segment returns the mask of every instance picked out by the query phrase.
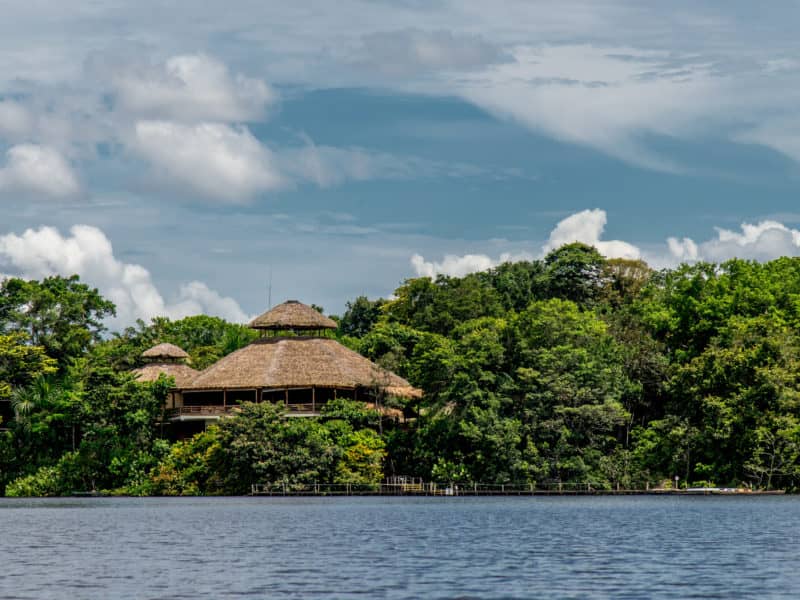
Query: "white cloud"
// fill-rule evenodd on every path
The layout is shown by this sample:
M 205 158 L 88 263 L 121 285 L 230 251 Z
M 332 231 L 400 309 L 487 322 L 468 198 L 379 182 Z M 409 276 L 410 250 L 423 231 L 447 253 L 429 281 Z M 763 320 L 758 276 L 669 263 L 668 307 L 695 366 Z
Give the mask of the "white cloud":
M 563 245 L 577 241 L 593 246 L 607 258 L 643 259 L 655 268 L 673 267 L 682 262 L 694 263 L 698 261 L 721 262 L 734 258 L 768 261 L 783 256 L 800 256 L 800 230 L 791 228 L 776 220 L 764 220 L 756 224 L 742 223 L 739 231 L 716 227 L 717 236 L 699 243 L 688 237 L 669 237 L 664 246 L 643 252 L 635 245 L 619 240 L 604 241 L 600 239 L 607 221 L 606 211 L 599 209 L 592 209 L 573 214 L 559 222 L 551 232 L 547 243 L 542 246 L 541 256 Z M 532 256 L 521 253 L 514 255 L 503 253 L 498 260 L 484 254 L 447 255 L 440 261 L 429 261 L 419 254 L 411 256 L 411 264 L 417 276 L 434 277 L 439 274 L 463 276 L 469 273 L 483 271 L 508 261 L 530 260 Z
M 670 255 L 679 261 L 684 262 L 689 262 L 697 260 L 698 256 L 698 245 L 690 238 L 685 237 L 681 239 L 674 237 L 669 237 L 667 242 Z
M 639 259 L 641 254 L 640 249 L 629 243 L 617 240 L 605 241 L 600 239 L 604 231 L 607 220 L 606 211 L 599 209 L 581 211 L 566 218 L 559 222 L 550 234 L 548 242 L 543 246 L 543 252 L 546 253 L 563 245 L 575 242 L 579 242 L 595 247 L 600 253 L 609 258 Z
M 165 121 L 141 121 L 136 124 L 134 145 L 140 154 L 153 164 L 156 170 L 168 179 L 182 184 L 203 195 L 233 202 L 247 200 L 259 192 L 278 189 L 287 184 L 279 171 L 271 152 L 260 143 L 246 128 L 214 123 L 187 125 Z
M 112 82 L 121 108 L 132 113 L 149 118 L 187 121 L 225 121 L 238 122 L 262 117 L 266 106 L 275 101 L 275 92 L 263 81 L 238 74 L 232 75 L 224 63 L 203 54 L 172 56 L 164 64 L 143 66 L 139 65 L 113 69 Z
M 682 170 L 681 166 L 649 150 L 643 139 L 646 135 L 660 135 L 690 137 L 707 130 L 711 109 L 721 111 L 726 103 L 719 99 L 728 91 L 728 80 L 710 75 L 710 65 L 698 64 L 687 59 L 685 64 L 673 64 L 676 59 L 667 53 L 645 52 L 628 48 L 600 48 L 589 45 L 571 46 L 561 45 L 540 47 L 520 46 L 514 49 L 515 61 L 501 64 L 453 80 L 451 86 L 455 93 L 496 115 L 513 120 L 526 127 L 564 141 L 590 147 L 630 163 L 649 168 L 666 171 Z
M 779 117 L 775 118 L 765 117 L 759 125 L 734 134 L 731 138 L 737 142 L 747 144 L 756 144 L 764 146 L 787 156 L 793 160 L 800 162 L 800 119 L 794 118 Z
M 719 262 L 734 258 L 769 260 L 782 256 L 800 256 L 800 230 L 792 229 L 777 221 L 764 220 L 756 224 L 743 223 L 738 231 L 716 227 L 717 237 L 698 244 L 688 237 L 681 240 L 674 238 L 668 238 L 668 247 L 673 260 L 690 262 L 700 260 Z
M 22 144 L 11 147 L 6 154 L 6 165 L 0 168 L 0 190 L 43 195 L 61 198 L 74 195 L 79 192 L 80 186 L 76 176 L 69 164 L 58 151 L 50 147 L 31 144 Z
M 605 241 L 600 239 L 605 228 L 607 217 L 605 210 L 595 209 L 581 211 L 561 220 L 551 232 L 547 243 L 542 246 L 542 255 L 565 244 L 576 242 L 581 242 L 595 247 L 600 253 L 609 258 L 619 258 L 638 259 L 641 255 L 639 248 L 626 242 L 617 240 Z M 440 261 L 428 261 L 419 254 L 414 254 L 411 259 L 411 265 L 418 276 L 434 277 L 439 274 L 461 277 L 469 273 L 484 271 L 502 263 L 534 259 L 532 253 L 503 253 L 496 259 L 484 254 L 470 254 L 462 255 L 448 254 Z
M 278 154 L 281 170 L 294 179 L 300 181 L 309 181 L 324 189 L 349 181 L 365 181 L 373 179 L 405 179 L 415 175 L 422 176 L 429 175 L 431 171 L 437 170 L 440 165 L 418 159 L 401 157 L 386 153 L 369 151 L 361 148 L 342 148 L 316 144 L 307 136 L 303 136 L 304 145 L 300 147 L 283 149 Z
M 151 163 L 165 180 L 185 186 L 206 197 L 233 202 L 247 201 L 260 192 L 269 192 L 308 182 L 325 189 L 349 181 L 358 182 L 379 179 L 405 179 L 446 175 L 458 178 L 483 174 L 483 170 L 473 165 L 457 163 L 446 163 L 410 156 L 401 156 L 354 147 L 342 148 L 316 144 L 306 136 L 302 136 L 304 146 L 281 148 L 274 153 L 255 138 L 246 127 L 212 123 L 189 125 L 165 121 L 140 121 L 136 126 L 132 145 L 137 152 Z
M 403 29 L 405 30 L 372 33 L 363 37 L 363 55 L 368 63 L 382 71 L 396 75 L 414 75 L 427 70 L 468 70 L 503 61 L 509 58 L 500 48 L 477 35 L 458 33 L 446 30 L 426 31 L 415 29 Z
M 230 297 L 225 297 L 215 290 L 208 287 L 205 283 L 198 281 L 193 281 L 181 286 L 176 300 L 168 308 L 168 313 L 175 317 L 176 315 L 181 316 L 201 314 L 206 314 L 220 316 L 234 322 L 246 322 L 248 318 L 239 305 L 237 301 Z
M 438 274 L 442 274 L 457 277 L 462 277 L 470 273 L 484 271 L 510 259 L 509 255 L 503 255 L 499 260 L 495 260 L 486 255 L 480 254 L 469 254 L 461 256 L 448 254 L 444 256 L 441 262 L 427 261 L 419 254 L 414 254 L 411 259 L 411 264 L 418 276 L 435 278 Z
M 85 225 L 71 227 L 69 236 L 62 236 L 57 229 L 49 227 L 27 230 L 20 235 L 12 233 L 0 236 L 0 267 L 15 272 L 18 276 L 37 279 L 52 275 L 70 276 L 77 273 L 85 283 L 98 288 L 102 295 L 117 305 L 117 316 L 112 325 L 123 327 L 133 323 L 139 318 L 147 320 L 160 315 L 176 318 L 202 313 L 219 316 L 234 322 L 243 322 L 248 318 L 235 300 L 222 296 L 203 283 L 195 281 L 182 286 L 171 302 L 166 302 L 154 284 L 147 269 L 139 265 L 122 262 L 115 257 L 111 242 L 100 229 Z
M 32 129 L 34 120 L 28 109 L 18 102 L 10 100 L 0 101 L 0 136 L 9 139 L 16 139 L 27 134 Z

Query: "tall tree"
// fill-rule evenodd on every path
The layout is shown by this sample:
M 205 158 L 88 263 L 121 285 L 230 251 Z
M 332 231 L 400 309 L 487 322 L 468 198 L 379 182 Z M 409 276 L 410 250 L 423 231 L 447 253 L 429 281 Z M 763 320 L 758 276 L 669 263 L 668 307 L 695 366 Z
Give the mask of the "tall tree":
M 27 333 L 33 345 L 43 347 L 47 355 L 56 360 L 61 370 L 65 369 L 70 360 L 84 354 L 94 342 L 99 341 L 105 329 L 104 318 L 115 315 L 115 307 L 113 303 L 103 298 L 96 289 L 79 282 L 77 274 L 70 277 L 52 276 L 39 281 L 28 281 L 16 278 L 5 279 L 0 286 L 0 332 L 22 331 Z

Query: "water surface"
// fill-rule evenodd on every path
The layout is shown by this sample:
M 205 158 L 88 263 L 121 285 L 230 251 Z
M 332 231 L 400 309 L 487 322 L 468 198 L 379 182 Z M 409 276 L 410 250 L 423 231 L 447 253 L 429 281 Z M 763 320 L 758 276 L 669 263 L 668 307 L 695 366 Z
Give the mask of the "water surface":
M 676 598 L 798 598 L 800 579 L 800 497 L 391 498 L 270 498 L 82 499 L 0 500 L 0 598 L 48 599 L 187 598 Z

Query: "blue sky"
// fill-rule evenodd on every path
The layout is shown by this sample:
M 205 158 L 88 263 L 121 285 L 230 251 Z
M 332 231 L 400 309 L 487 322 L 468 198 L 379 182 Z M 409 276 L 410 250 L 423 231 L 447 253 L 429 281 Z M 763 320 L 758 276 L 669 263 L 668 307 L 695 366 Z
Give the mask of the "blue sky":
M 113 328 L 160 314 L 176 317 L 203 312 L 241 321 L 265 309 L 267 281 L 272 273 L 273 302 L 289 298 L 318 303 L 335 314 L 357 295 L 386 296 L 407 277 L 443 273 L 459 275 L 509 260 L 538 257 L 559 244 L 576 240 L 594 244 L 607 256 L 641 257 L 657 267 L 737 256 L 762 260 L 800 253 L 800 210 L 797 206 L 800 152 L 800 46 L 795 31 L 800 3 L 774 1 L 768 11 L 749 2 L 536 1 L 274 2 L 60 2 L 4 2 L 0 33 L 0 274 L 35 277 L 76 272 L 119 305 Z

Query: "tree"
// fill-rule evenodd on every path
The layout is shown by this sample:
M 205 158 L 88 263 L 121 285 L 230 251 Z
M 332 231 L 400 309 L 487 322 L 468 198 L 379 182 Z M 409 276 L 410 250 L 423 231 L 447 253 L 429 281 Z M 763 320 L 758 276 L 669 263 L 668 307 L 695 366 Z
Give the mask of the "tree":
M 297 484 L 332 483 L 336 472 L 336 463 L 341 451 L 333 441 L 331 434 L 320 421 L 312 419 L 286 419 L 281 406 L 266 402 L 261 404 L 243 403 L 239 414 L 234 418 L 222 420 L 219 424 L 219 450 L 212 460 L 213 469 L 220 474 L 222 492 L 230 494 L 249 493 L 252 484 L 276 483 Z
M 596 249 L 579 242 L 575 242 L 560 247 L 550 252 L 544 259 L 545 267 L 542 283 L 549 297 L 569 300 L 581 306 L 591 306 L 601 294 L 604 285 L 603 276 L 605 265 L 605 260 Z
M 381 307 L 387 302 L 382 299 L 371 301 L 365 296 L 359 296 L 354 301 L 345 303 L 347 308 L 339 323 L 339 334 L 357 337 L 362 337 L 367 334 L 378 321 L 382 315 Z
M 505 262 L 491 269 L 484 274 L 480 274 L 497 292 L 506 310 L 520 311 L 526 308 L 532 301 L 544 299 L 548 291 L 541 286 L 545 278 L 545 264 L 541 261 L 520 261 L 516 262 Z
M 28 344 L 28 335 L 23 332 L 12 332 L 6 335 L 0 334 L 0 401 L 10 399 L 13 389 L 29 385 L 38 377 L 52 373 L 56 370 L 55 361 L 46 355 L 43 347 Z
M 82 356 L 93 343 L 99 341 L 105 328 L 102 320 L 115 314 L 114 304 L 104 299 L 97 290 L 81 283 L 77 275 L 66 278 L 59 276 L 48 277 L 40 281 L 27 281 L 15 278 L 6 279 L 0 285 L 0 333 L 18 331 L 26 332 L 33 345 L 43 347 L 47 355 L 56 360 L 60 370 L 64 370 L 71 359 Z
M 642 260 L 634 260 L 619 258 L 605 260 L 602 277 L 604 288 L 601 295 L 601 301 L 612 308 L 618 308 L 625 304 L 629 304 L 635 301 L 640 295 L 653 274 L 653 270 Z
M 485 316 L 499 316 L 504 312 L 497 291 L 488 284 L 483 277 L 473 274 L 460 278 L 439 275 L 434 282 L 429 278 L 419 278 L 407 280 L 395 293 L 396 298 L 388 302 L 384 308 L 388 320 L 400 323 L 416 329 L 448 336 L 460 322 Z
M 514 324 L 514 350 L 515 380 L 508 389 L 515 405 L 514 412 L 523 421 L 526 436 L 536 444 L 543 459 L 549 462 L 549 477 L 568 481 L 596 479 L 599 484 L 603 482 L 600 458 L 618 447 L 617 434 L 629 417 L 621 401 L 632 385 L 625 375 L 622 351 L 602 321 L 593 313 L 581 310 L 572 302 L 554 299 L 533 304 L 519 315 Z

